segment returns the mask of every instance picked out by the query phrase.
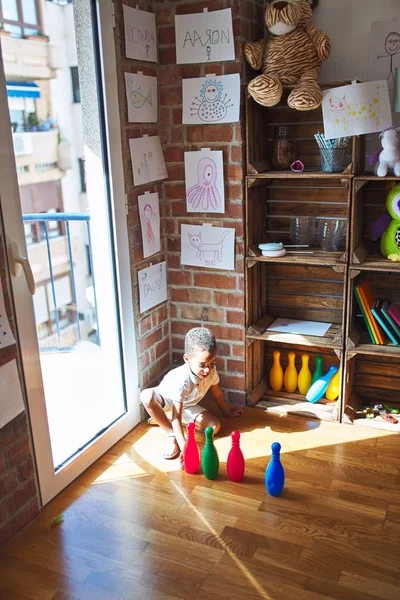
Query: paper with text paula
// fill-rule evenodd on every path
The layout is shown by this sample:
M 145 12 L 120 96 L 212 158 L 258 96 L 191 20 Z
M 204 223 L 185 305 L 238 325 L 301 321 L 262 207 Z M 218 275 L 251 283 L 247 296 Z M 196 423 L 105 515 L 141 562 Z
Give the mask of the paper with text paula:
M 159 304 L 167 300 L 166 260 L 162 262 L 138 271 L 139 296 L 140 314 Z

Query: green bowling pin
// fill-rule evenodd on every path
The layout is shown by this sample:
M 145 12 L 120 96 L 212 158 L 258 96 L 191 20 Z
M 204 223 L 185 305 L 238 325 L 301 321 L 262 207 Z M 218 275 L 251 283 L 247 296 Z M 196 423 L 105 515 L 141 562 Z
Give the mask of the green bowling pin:
M 214 432 L 213 428 L 209 426 L 205 430 L 205 435 L 206 441 L 204 449 L 202 454 L 201 463 L 203 473 L 206 478 L 212 480 L 216 478 L 218 474 L 219 470 L 219 461 L 218 454 L 213 442 L 213 436 Z
M 323 374 L 323 357 L 318 355 L 315 360 L 316 366 L 315 370 L 312 377 L 312 381 L 311 384 L 314 384 L 317 380 L 321 378 Z

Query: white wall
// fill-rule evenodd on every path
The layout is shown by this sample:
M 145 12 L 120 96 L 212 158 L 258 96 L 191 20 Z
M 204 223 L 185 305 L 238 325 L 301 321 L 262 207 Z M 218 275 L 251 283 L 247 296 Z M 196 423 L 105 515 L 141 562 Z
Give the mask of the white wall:
M 361 81 L 368 81 L 368 70 L 369 36 L 372 21 L 390 21 L 395 18 L 400 22 L 400 0 L 320 0 L 319 6 L 314 13 L 314 23 L 329 35 L 331 41 L 332 49 L 329 59 L 323 64 L 320 77 L 320 81 L 336 81 L 357 79 Z M 380 147 L 378 134 L 367 135 L 367 154 L 372 153 Z M 400 126 L 400 113 L 393 115 L 393 125 Z M 399 24 L 396 29 L 398 31 Z
M 368 49 L 371 21 L 389 21 L 396 17 L 400 20 L 400 0 L 321 0 L 314 14 L 314 23 L 329 35 L 332 43 L 332 52 L 327 62 L 323 65 L 321 73 L 321 81 L 330 81 L 358 79 L 362 81 L 368 81 Z

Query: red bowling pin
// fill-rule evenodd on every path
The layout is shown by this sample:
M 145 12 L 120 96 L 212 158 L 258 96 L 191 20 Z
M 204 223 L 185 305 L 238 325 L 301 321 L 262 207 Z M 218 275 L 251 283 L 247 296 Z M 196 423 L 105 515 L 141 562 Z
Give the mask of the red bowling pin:
M 195 424 L 191 421 L 187 426 L 188 437 L 183 450 L 184 466 L 185 471 L 190 474 L 197 474 L 200 462 L 200 456 L 199 449 L 194 437 L 195 429 Z
M 227 472 L 230 479 L 235 482 L 239 482 L 243 479 L 245 468 L 245 462 L 243 454 L 240 448 L 240 432 L 236 430 L 231 433 L 232 441 L 232 447 L 229 453 L 227 463 Z

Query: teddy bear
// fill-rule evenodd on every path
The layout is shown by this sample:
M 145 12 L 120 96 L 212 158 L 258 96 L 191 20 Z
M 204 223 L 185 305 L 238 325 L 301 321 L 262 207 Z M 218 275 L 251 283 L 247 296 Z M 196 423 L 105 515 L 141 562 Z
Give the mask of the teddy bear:
M 318 83 L 318 77 L 322 62 L 328 58 L 331 49 L 329 37 L 312 23 L 312 10 L 307 0 L 272 0 L 265 8 L 265 24 L 270 35 L 266 38 L 253 43 L 249 42 L 245 44 L 244 51 L 246 59 L 253 69 L 261 71 L 259 75 L 248 84 L 248 91 L 255 101 L 263 106 L 270 107 L 279 103 L 283 92 L 283 85 L 294 85 L 289 95 L 287 102 L 290 107 L 302 111 L 315 109 L 319 107 L 322 101 L 322 93 Z

